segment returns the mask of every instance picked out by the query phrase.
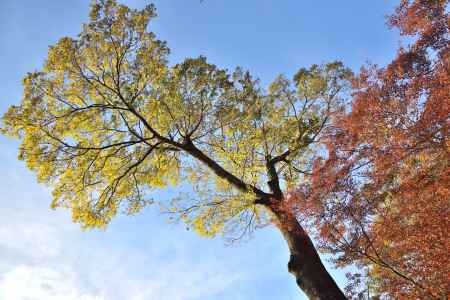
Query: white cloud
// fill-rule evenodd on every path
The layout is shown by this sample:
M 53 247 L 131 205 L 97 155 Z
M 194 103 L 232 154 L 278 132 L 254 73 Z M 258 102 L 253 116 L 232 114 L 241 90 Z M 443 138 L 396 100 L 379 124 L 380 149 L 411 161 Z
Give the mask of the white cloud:
M 238 281 L 245 279 L 244 275 L 223 261 L 217 260 L 214 253 L 206 253 L 199 262 L 191 260 L 191 254 L 197 245 L 177 244 L 176 237 L 167 237 L 164 228 L 156 227 L 151 237 L 160 243 L 152 247 L 143 242 L 132 243 L 126 238 L 133 234 L 144 240 L 148 237 L 147 228 L 137 232 L 128 232 L 129 228 L 121 229 L 121 226 L 113 226 L 105 232 L 81 232 L 78 225 L 71 223 L 70 217 L 66 211 L 51 211 L 48 207 L 50 200 L 49 191 L 35 184 L 30 175 L 18 162 L 14 168 L 3 168 L 2 173 L 8 175 L 0 181 L 1 199 L 0 219 L 2 220 L 0 230 L 0 300 L 106 300 L 125 299 L 136 300 L 161 299 L 180 300 L 209 299 L 227 289 Z M 122 218 L 130 223 L 132 219 Z
M 42 299 L 51 300 L 101 300 L 106 299 L 101 296 L 82 292 L 74 281 L 73 274 L 68 274 L 54 269 L 42 267 L 35 267 L 27 265 L 20 265 L 15 267 L 1 277 L 0 284 L 0 298 L 11 300 L 38 300 Z
M 219 293 L 238 280 L 243 279 L 243 275 L 234 273 L 221 262 L 214 261 L 212 257 L 208 257 L 200 263 L 189 262 L 185 255 L 178 255 L 172 259 L 167 257 L 161 261 L 161 251 L 165 251 L 163 241 L 159 250 L 155 250 L 150 255 L 158 254 L 154 257 L 147 256 L 144 251 L 136 250 L 131 246 L 109 243 L 100 245 L 92 239 L 86 238 L 69 224 L 62 223 L 59 227 L 42 217 L 26 223 L 21 222 L 24 213 L 21 218 L 7 218 L 0 232 L 0 299 L 16 300 L 65 299 L 69 300 L 76 299 L 88 300 L 119 299 L 144 300 L 151 299 L 171 299 L 176 300 L 207 299 L 215 294 Z
M 175 300 L 206 299 L 222 291 L 237 280 L 244 279 L 241 274 L 230 275 L 230 270 L 220 262 L 214 261 L 210 257 L 198 264 L 187 261 L 185 256 L 176 256 L 171 263 L 169 258 L 159 261 L 159 257 L 151 258 L 131 247 L 107 244 L 102 247 L 88 239 L 83 239 L 81 234 L 76 231 L 49 226 L 45 221 L 22 224 L 10 221 L 0 231 L 0 256 L 3 260 L 0 264 L 0 299 L 16 300 L 63 299 L 82 299 L 86 300 L 119 299 L 145 300 L 150 299 L 171 299 Z

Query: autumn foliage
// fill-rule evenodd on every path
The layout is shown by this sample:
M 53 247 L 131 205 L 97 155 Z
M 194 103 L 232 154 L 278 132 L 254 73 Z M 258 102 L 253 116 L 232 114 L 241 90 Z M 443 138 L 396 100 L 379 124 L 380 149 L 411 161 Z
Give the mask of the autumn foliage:
M 446 10 L 447 1 L 409 1 L 403 0 L 389 21 L 391 25 L 400 29 L 402 35 L 409 36 L 413 41 L 408 47 L 399 49 L 398 54 L 390 64 L 383 68 L 372 66 L 364 68 L 355 82 L 351 111 L 335 115 L 333 125 L 322 141 L 327 154 L 315 161 L 311 184 L 300 185 L 290 197 L 300 216 L 317 234 L 322 249 L 335 254 L 335 262 L 341 266 L 355 264 L 361 268 L 361 274 L 350 275 L 351 283 L 348 290 L 355 297 L 384 297 L 396 299 L 446 299 L 450 291 L 450 242 L 448 236 L 450 225 L 450 131 L 450 78 L 449 19 Z M 365 288 L 358 287 L 358 283 L 365 283 Z

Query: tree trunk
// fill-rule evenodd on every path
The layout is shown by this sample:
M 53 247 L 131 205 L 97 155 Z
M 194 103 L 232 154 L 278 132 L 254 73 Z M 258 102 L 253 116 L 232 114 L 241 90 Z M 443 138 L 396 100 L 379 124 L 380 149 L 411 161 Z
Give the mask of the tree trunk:
M 293 213 L 287 208 L 283 208 L 281 203 L 270 205 L 269 209 L 274 213 L 277 219 L 277 226 L 280 230 L 288 244 L 290 252 L 290 259 L 288 265 L 289 272 L 295 276 L 297 284 L 311 300 L 345 300 L 346 298 L 324 266 L 311 240 L 306 232 L 299 223 Z

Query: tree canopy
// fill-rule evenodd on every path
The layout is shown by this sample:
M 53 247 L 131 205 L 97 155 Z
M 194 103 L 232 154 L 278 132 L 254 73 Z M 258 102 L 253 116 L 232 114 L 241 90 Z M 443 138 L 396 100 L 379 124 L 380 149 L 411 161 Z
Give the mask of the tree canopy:
M 127 213 L 135 213 L 152 202 L 148 194 L 153 190 L 188 181 L 194 184 L 198 193 L 196 199 L 183 199 L 182 203 L 166 203 L 171 211 L 180 213 L 183 219 L 204 236 L 236 228 L 248 228 L 250 223 L 261 221 L 264 217 L 255 203 L 268 200 L 272 193 L 281 194 L 281 188 L 296 185 L 303 177 L 310 164 L 312 149 L 320 133 L 328 123 L 330 115 L 341 108 L 344 95 L 350 86 L 351 71 L 338 62 L 299 69 L 292 81 L 280 76 L 265 91 L 247 71 L 238 68 L 231 73 L 207 62 L 205 57 L 190 58 L 171 66 L 168 61 L 169 47 L 146 28 L 155 14 L 155 7 L 150 5 L 139 11 L 111 1 L 102 1 L 92 6 L 89 22 L 77 38 L 64 37 L 49 49 L 48 57 L 42 70 L 27 74 L 23 80 L 24 92 L 21 104 L 10 108 L 3 118 L 5 133 L 22 138 L 19 158 L 26 161 L 28 167 L 36 172 L 39 180 L 54 186 L 52 207 L 69 207 L 75 220 L 85 227 L 104 227 L 123 206 Z

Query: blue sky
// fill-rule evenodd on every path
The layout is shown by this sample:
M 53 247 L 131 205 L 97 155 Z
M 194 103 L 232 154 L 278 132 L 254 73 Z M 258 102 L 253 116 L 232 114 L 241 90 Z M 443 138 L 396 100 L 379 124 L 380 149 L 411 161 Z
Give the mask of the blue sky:
M 25 168 L 23 163 L 16 160 L 19 142 L 0 136 L 0 296 L 0 300 L 46 299 L 90 300 L 141 299 L 181 300 L 226 299 L 304 299 L 293 278 L 287 272 L 288 251 L 280 235 L 274 229 L 266 228 L 256 233 L 253 239 L 238 246 L 228 247 L 223 240 L 200 238 L 180 225 L 168 224 L 156 207 L 150 207 L 136 217 L 118 216 L 105 231 L 81 232 L 77 224 L 72 224 L 68 211 L 50 211 L 50 188 L 37 184 L 33 174 Z M 171 61 L 175 63 L 188 56 L 206 55 L 211 63 L 231 69 L 238 65 L 248 69 L 266 85 L 280 73 L 290 76 L 300 67 L 337 59 L 356 70 L 367 61 L 383 65 L 392 58 L 398 43 L 398 33 L 385 27 L 385 16 L 392 11 L 396 1 L 272 0 L 160 0 L 155 2 L 159 16 L 149 27 L 161 39 L 166 40 L 172 50 Z M 19 102 L 21 95 L 21 78 L 25 73 L 39 68 L 46 56 L 47 48 L 63 36 L 75 36 L 87 18 L 90 0 L 48 0 L 34 1 L 0 0 L 0 114 L 4 113 L 8 106 Z M 341 270 L 331 270 L 341 287 L 346 282 Z M 123 2 L 133 7 L 142 7 L 147 1 L 132 0 Z

